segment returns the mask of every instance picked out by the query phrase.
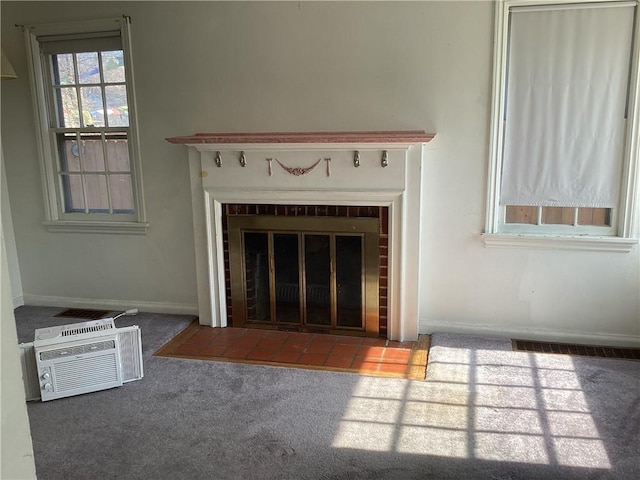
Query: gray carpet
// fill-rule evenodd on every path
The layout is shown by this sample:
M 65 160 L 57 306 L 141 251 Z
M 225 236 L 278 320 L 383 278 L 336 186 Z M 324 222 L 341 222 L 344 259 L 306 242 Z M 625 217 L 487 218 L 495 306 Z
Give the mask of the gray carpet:
M 439 334 L 433 335 L 426 382 L 367 377 L 354 374 L 155 357 L 151 354 L 193 319 L 187 316 L 142 314 L 118 320 L 118 325 L 139 324 L 143 335 L 145 378 L 115 389 L 47 402 L 28 403 L 38 479 L 514 479 L 640 479 L 640 362 L 511 352 L 509 340 Z M 74 323 L 51 317 L 61 309 L 22 307 L 15 311 L 20 341 L 32 340 L 34 328 L 59 323 Z

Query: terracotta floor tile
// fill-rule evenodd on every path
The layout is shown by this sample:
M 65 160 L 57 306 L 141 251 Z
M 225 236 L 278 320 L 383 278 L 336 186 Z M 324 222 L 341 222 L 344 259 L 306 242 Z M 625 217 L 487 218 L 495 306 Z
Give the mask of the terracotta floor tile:
M 199 356 L 216 357 L 222 357 L 224 353 L 228 347 L 224 346 L 208 345 L 204 347 L 199 351 Z
M 382 347 L 386 346 L 387 340 L 383 338 L 363 338 L 362 341 L 361 345 L 366 346 L 378 346 Z
M 323 334 L 316 334 L 312 336 L 312 341 L 316 343 L 328 343 L 335 344 L 337 340 L 337 336 L 333 335 Z
M 305 353 L 314 354 L 327 354 L 331 351 L 335 344 L 322 341 L 318 343 L 315 339 L 307 345 L 305 349 Z
M 284 351 L 277 352 L 275 356 L 271 360 L 275 362 L 290 363 L 298 363 L 298 359 L 301 357 L 301 352 L 297 351 L 287 350 L 282 350 Z
M 389 341 L 386 346 L 390 348 L 407 348 L 412 349 L 415 343 L 416 342 L 405 342 Z
M 411 350 L 407 349 L 402 349 L 398 348 L 392 349 L 393 348 L 388 348 L 384 350 L 383 359 L 386 361 L 394 361 L 394 363 L 402 362 L 407 363 L 411 356 Z
M 379 372 L 399 374 L 404 374 L 407 370 L 407 364 L 391 363 L 379 363 Z
M 360 356 L 365 357 L 368 359 L 377 359 L 381 358 L 384 352 L 384 347 L 368 346 L 361 346 L 358 350 L 357 355 Z
M 234 347 L 249 347 L 253 348 L 257 346 L 261 341 L 261 337 L 255 337 L 251 336 L 247 337 L 245 336 L 241 336 L 236 339 L 233 344 Z
M 356 354 L 359 348 L 357 345 L 350 345 L 336 344 L 331 351 L 331 355 L 342 356 L 347 356 L 354 357 Z
M 325 361 L 324 365 L 328 367 L 343 368 L 350 368 L 354 358 L 353 356 L 345 356 L 335 355 L 331 354 Z
M 186 343 L 190 343 L 205 344 L 209 343 L 212 339 L 216 337 L 216 335 L 210 333 L 205 330 L 199 331 L 193 335 L 188 339 L 187 339 Z M 207 327 L 208 330 L 213 330 L 213 328 Z
M 359 359 L 362 357 L 356 357 L 351 367 L 355 369 L 362 372 L 377 372 L 380 364 L 377 362 L 371 362 Z
M 301 332 L 295 332 L 297 333 L 292 333 L 289 337 L 287 341 L 289 342 L 292 341 L 296 341 L 307 342 L 313 339 L 316 335 L 311 333 Z
M 257 346 L 261 348 L 282 348 L 282 347 L 286 340 L 285 338 L 270 337 L 266 337 L 259 340 Z
M 298 335 L 294 335 L 289 337 L 284 343 L 285 346 L 294 345 L 305 345 L 309 343 L 313 340 L 313 335 L 305 334 L 300 334 Z
M 265 336 L 265 330 L 253 329 L 245 329 L 243 336 L 243 337 L 247 337 L 262 338 Z
M 246 358 L 249 353 L 252 349 L 245 347 L 229 347 L 225 352 L 225 357 L 236 359 L 242 359 Z
M 175 353 L 182 355 L 198 355 L 199 351 L 201 350 L 202 346 L 198 344 L 188 343 L 184 343 L 176 348 Z
M 327 358 L 327 354 L 313 353 L 303 353 L 297 363 L 301 365 L 320 366 L 323 365 Z
M 233 345 L 236 341 L 238 337 L 219 336 L 211 340 L 210 345 L 225 346 L 229 347 Z
M 361 337 L 341 336 L 335 336 L 336 340 L 335 341 L 336 344 L 349 345 L 359 345 L 361 344 L 363 339 Z
M 219 336 L 230 337 L 236 337 L 241 336 L 245 333 L 245 329 L 229 327 L 228 328 L 224 328 L 220 330 Z
M 290 332 L 274 331 L 266 331 L 264 335 L 265 340 L 266 339 L 271 339 L 278 340 L 282 343 L 290 338 L 294 334 Z
M 306 349 L 307 345 L 306 343 L 304 344 L 294 344 L 288 345 L 290 344 L 285 344 L 282 346 L 282 350 L 283 350 L 300 353 L 304 352 Z
M 246 358 L 252 360 L 259 360 L 268 361 L 272 359 L 276 355 L 278 351 L 277 349 L 269 348 L 256 348 L 247 354 Z

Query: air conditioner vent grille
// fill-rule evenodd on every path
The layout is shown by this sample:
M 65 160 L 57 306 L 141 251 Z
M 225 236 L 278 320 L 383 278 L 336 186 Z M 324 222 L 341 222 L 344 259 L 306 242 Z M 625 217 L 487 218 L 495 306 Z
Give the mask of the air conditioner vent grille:
M 79 389 L 85 389 L 91 386 L 107 385 L 118 386 L 119 380 L 117 358 L 115 353 L 112 354 L 67 361 L 58 363 L 55 367 L 56 385 L 56 389 L 58 393 Z
M 51 350 L 43 351 L 39 352 L 41 362 L 42 361 L 46 361 L 89 353 L 113 349 L 115 349 L 115 340 L 104 341 L 72 346 Z
M 66 337 L 76 335 L 96 332 L 114 330 L 114 323 L 101 323 L 95 325 L 83 326 L 62 331 L 61 336 Z
M 120 346 L 120 350 L 122 366 L 122 381 L 127 382 L 139 379 L 143 376 L 142 354 L 141 347 L 140 330 L 137 328 L 133 329 L 121 329 L 118 333 L 118 341 Z

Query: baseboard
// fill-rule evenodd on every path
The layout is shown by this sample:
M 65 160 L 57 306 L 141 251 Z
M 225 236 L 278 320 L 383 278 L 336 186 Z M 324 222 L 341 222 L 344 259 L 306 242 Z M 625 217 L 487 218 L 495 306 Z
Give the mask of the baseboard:
M 138 308 L 142 312 L 173 314 L 198 315 L 198 308 L 196 304 L 183 304 L 163 302 L 150 302 L 126 300 L 116 300 L 94 299 L 52 296 L 34 295 L 26 294 L 23 298 L 23 305 L 60 307 L 94 309 L 113 310 L 119 311 L 134 308 Z
M 538 341 L 590 345 L 626 347 L 640 347 L 640 335 L 628 335 L 605 333 L 590 333 L 575 331 L 528 328 L 517 328 L 501 325 L 482 325 L 453 322 L 421 321 L 419 330 L 420 334 L 447 333 L 486 336 Z
M 23 294 L 19 296 L 13 298 L 13 307 L 14 309 L 19 307 L 25 305 L 24 298 Z

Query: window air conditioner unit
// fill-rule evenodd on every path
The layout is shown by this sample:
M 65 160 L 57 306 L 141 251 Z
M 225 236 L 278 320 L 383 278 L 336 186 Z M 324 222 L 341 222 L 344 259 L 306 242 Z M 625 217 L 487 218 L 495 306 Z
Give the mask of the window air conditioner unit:
M 35 338 L 33 342 L 20 345 L 21 360 L 27 401 L 39 398 L 45 401 L 112 388 L 143 377 L 143 367 L 140 328 L 136 326 L 116 328 L 114 321 L 117 317 L 40 329 L 35 330 Z M 130 310 L 125 313 L 133 316 L 138 310 Z

